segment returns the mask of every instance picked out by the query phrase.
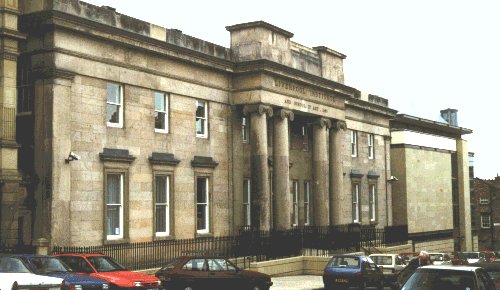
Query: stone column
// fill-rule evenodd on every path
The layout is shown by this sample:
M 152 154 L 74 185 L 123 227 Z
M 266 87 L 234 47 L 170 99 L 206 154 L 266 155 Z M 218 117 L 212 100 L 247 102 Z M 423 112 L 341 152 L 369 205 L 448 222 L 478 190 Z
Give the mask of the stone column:
M 275 115 L 274 122 L 273 162 L 273 191 L 274 195 L 273 210 L 273 226 L 275 230 L 285 230 L 291 228 L 290 212 L 291 214 L 291 204 L 289 180 L 289 129 L 288 120 L 293 121 L 294 117 L 294 112 L 280 108 Z
M 322 118 L 319 118 L 313 123 L 313 176 L 314 180 L 313 185 L 313 226 L 329 226 L 329 192 L 328 187 L 329 183 L 328 180 L 329 174 L 327 140 L 327 130 L 330 126 L 330 120 Z
M 255 105 L 246 105 L 243 111 L 244 115 L 250 115 L 250 121 L 251 165 L 252 176 L 251 183 L 251 199 L 252 225 L 257 227 L 261 230 L 270 230 L 270 215 L 271 211 L 270 206 L 269 170 L 268 162 L 267 117 L 271 117 L 273 112 L 271 107 L 263 104 L 257 104 Z
M 19 12 L 17 0 L 10 1 L 0 1 L 0 17 L 2 20 L 0 24 L 0 140 L 0 244 L 13 245 L 18 243 L 18 226 L 19 208 L 23 203 L 26 195 L 21 194 L 22 190 L 20 186 L 21 175 L 18 171 L 18 150 L 19 146 L 16 141 L 16 118 L 17 96 L 17 71 L 18 41 L 24 40 L 26 36 L 18 32 L 18 18 Z
M 330 225 L 341 224 L 342 218 L 342 205 L 341 198 L 344 192 L 343 181 L 343 171 L 342 154 L 344 146 L 343 138 L 346 127 L 345 121 L 337 120 L 332 123 L 329 138 L 329 153 L 330 185 L 330 196 L 329 200 L 330 212 Z
M 471 220 L 470 190 L 470 186 L 468 156 L 468 150 L 467 141 L 460 139 L 456 140 L 457 156 L 457 171 L 459 202 L 460 231 L 461 243 L 460 247 L 461 251 L 473 251 L 473 246 Z

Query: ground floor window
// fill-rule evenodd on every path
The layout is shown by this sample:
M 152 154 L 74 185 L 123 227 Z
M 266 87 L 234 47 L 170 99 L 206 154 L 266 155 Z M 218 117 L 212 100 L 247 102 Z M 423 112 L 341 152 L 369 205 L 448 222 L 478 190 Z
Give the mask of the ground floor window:
M 358 183 L 353 183 L 352 186 L 352 221 L 355 223 L 359 223 L 360 221 L 360 205 L 359 198 L 360 184 Z
M 371 222 L 375 222 L 376 220 L 376 185 L 374 184 L 370 184 L 369 187 L 369 210 L 370 220 Z
M 154 188 L 155 192 L 155 236 L 168 236 L 170 233 L 170 176 L 164 175 L 156 175 Z
M 197 177 L 196 182 L 196 212 L 197 216 L 196 225 L 197 233 L 209 233 L 209 179 L 206 177 Z
M 490 228 L 491 226 L 491 220 L 490 215 L 486 213 L 482 213 L 481 216 L 481 228 Z
M 251 224 L 251 216 L 250 189 L 250 179 L 244 179 L 243 184 L 243 208 L 244 226 L 250 226 Z
M 292 215 L 291 219 L 293 227 L 298 225 L 298 206 L 299 184 L 297 180 L 293 180 L 292 183 L 291 201 L 292 203 Z
M 105 218 L 106 236 L 108 240 L 121 239 L 123 238 L 124 228 L 124 205 L 123 201 L 124 191 L 124 173 L 107 173 L 106 176 L 106 207 Z
M 305 181 L 304 184 L 304 224 L 307 225 L 305 226 L 310 225 L 310 181 Z

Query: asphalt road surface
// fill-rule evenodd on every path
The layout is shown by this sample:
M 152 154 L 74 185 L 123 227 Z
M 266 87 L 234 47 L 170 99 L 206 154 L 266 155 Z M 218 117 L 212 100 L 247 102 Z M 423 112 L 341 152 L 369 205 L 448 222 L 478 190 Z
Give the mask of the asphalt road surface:
M 322 290 L 324 289 L 323 285 L 322 276 L 308 275 L 302 275 L 298 276 L 273 277 L 272 278 L 273 285 L 270 290 Z M 383 289 L 391 289 L 387 287 Z

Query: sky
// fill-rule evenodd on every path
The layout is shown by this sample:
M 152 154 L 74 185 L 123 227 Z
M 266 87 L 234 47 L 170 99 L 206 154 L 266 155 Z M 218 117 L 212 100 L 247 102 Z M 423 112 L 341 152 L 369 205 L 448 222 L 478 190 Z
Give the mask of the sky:
M 179 29 L 185 34 L 229 48 L 230 36 L 225 26 L 261 20 L 293 33 L 292 41 L 311 47 L 326 46 L 348 56 L 344 61 L 345 84 L 361 91 L 380 96 L 389 100 L 389 106 L 401 113 L 437 121 L 442 109 L 451 108 L 458 110 L 458 126 L 473 130 L 472 134 L 463 137 L 469 143 L 469 151 L 475 153 L 474 162 L 475 177 L 491 179 L 500 174 L 500 151 L 496 142 L 500 137 L 500 131 L 493 117 L 500 112 L 500 94 L 497 87 L 500 67 L 500 1 L 494 0 L 465 1 L 461 0 L 354 0 L 303 1 L 259 0 L 246 1 L 224 0 L 175 0 L 85 0 L 89 3 L 114 7 L 118 13 L 125 14 L 167 28 Z

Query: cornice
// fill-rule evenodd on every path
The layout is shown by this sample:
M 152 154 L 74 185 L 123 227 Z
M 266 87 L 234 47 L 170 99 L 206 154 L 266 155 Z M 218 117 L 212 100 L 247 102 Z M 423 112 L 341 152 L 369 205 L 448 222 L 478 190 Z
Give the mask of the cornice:
M 70 80 L 72 80 L 76 74 L 76 73 L 70 71 L 58 69 L 53 67 L 36 67 L 34 68 L 33 69 L 33 75 L 34 79 L 51 79 L 60 78 Z
M 27 39 L 27 35 L 25 33 L 19 32 L 19 31 L 7 28 L 0 28 L 0 37 L 5 37 L 17 40 L 25 40 Z
M 442 149 L 429 147 L 422 146 L 409 144 L 391 144 L 390 147 L 391 149 L 394 148 L 416 149 L 419 150 L 430 151 L 443 153 L 447 153 L 451 154 L 456 152 L 455 151 Z
M 397 110 L 386 107 L 366 101 L 354 98 L 351 98 L 345 103 L 346 107 L 351 107 L 363 110 L 367 110 L 374 113 L 385 116 L 393 118 L 397 115 Z

